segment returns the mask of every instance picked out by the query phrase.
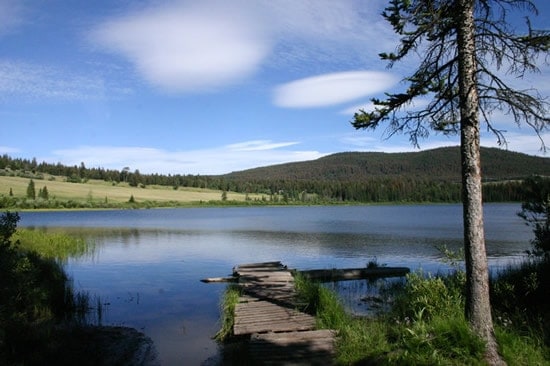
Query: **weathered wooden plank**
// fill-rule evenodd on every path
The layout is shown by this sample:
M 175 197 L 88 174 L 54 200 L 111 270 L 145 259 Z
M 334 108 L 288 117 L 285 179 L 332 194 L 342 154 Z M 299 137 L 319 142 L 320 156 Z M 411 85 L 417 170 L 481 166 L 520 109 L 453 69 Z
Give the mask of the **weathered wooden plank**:
M 295 330 L 300 330 L 304 327 L 310 328 L 314 326 L 316 321 L 312 319 L 304 317 L 296 317 L 298 318 L 284 319 L 242 319 L 234 324 L 235 326 L 242 327 L 252 327 L 256 326 L 261 327 L 267 331 L 273 330 L 269 326 L 285 326 L 288 331 Z
M 334 342 L 334 337 L 336 336 L 336 332 L 334 330 L 326 329 L 319 329 L 319 330 L 296 332 L 274 333 L 255 334 L 251 336 L 251 341 L 262 340 L 274 343 L 286 343 L 291 340 L 300 341 L 314 340 L 321 339 L 327 340 L 328 339 L 332 342 Z
M 236 316 L 234 322 L 237 323 L 245 321 L 249 319 L 258 319 L 258 321 L 287 321 L 291 320 L 296 321 L 303 319 L 311 320 L 314 321 L 314 317 L 308 314 L 303 313 L 298 311 L 292 311 L 282 310 L 278 309 L 270 312 L 267 312 L 261 309 L 254 309 L 248 310 L 244 310 L 236 311 L 234 316 Z
M 275 314 L 280 317 L 288 317 L 292 316 L 296 314 L 304 314 L 297 311 L 295 312 L 290 312 L 281 310 L 269 311 L 269 312 L 262 309 L 255 309 L 247 310 L 249 309 L 244 309 L 242 310 L 236 311 L 235 314 L 237 317 L 256 316 L 271 317 L 275 316 Z
M 334 332 L 329 330 L 314 330 L 313 331 L 274 333 L 256 334 L 251 337 L 249 349 L 249 355 L 252 361 L 259 364 L 272 365 L 332 365 L 334 353 Z
M 237 303 L 235 308 L 238 309 L 250 308 L 267 307 L 267 308 L 271 307 L 275 309 L 280 307 L 280 305 L 268 300 L 262 300 L 258 299 L 257 301 L 245 301 Z
M 253 281 L 265 283 L 266 282 L 295 282 L 290 272 L 273 274 L 264 273 L 256 272 L 239 272 L 238 274 L 239 282 Z
M 257 322 L 286 322 L 295 321 L 295 322 L 304 320 L 305 321 L 314 321 L 314 319 L 306 314 L 302 313 L 289 314 L 287 313 L 276 313 L 267 315 L 265 314 L 258 314 L 238 315 L 238 319 L 235 319 L 235 323 L 237 324 L 256 321 Z
M 275 323 L 269 322 L 271 323 L 256 323 L 248 325 L 244 325 L 234 324 L 234 335 L 243 335 L 256 333 L 273 332 L 303 331 L 308 330 L 313 330 L 315 325 L 314 323 L 291 323 L 287 322 Z
M 293 274 L 280 262 L 267 262 L 265 263 L 251 263 L 234 267 L 234 274 L 244 292 L 235 307 L 233 333 L 237 335 L 252 335 L 249 348 L 251 360 L 255 363 L 270 365 L 317 365 L 329 365 L 333 363 L 334 345 L 334 333 L 327 330 L 315 331 L 316 319 L 312 316 L 300 311 L 295 308 L 296 293 Z
M 238 335 L 274 331 L 283 331 L 304 330 L 313 329 L 316 321 L 314 317 L 291 308 L 287 308 L 265 301 L 238 303 L 235 308 L 234 331 L 234 335 Z
M 286 342 L 278 342 L 273 344 L 272 342 L 257 342 L 258 344 L 254 347 L 256 352 L 266 350 L 271 348 L 275 345 L 281 348 L 284 348 L 285 352 L 292 352 L 294 347 L 294 349 L 299 348 L 306 349 L 310 351 L 324 351 L 332 353 L 334 352 L 334 346 L 332 341 L 325 339 L 312 339 L 314 340 L 301 341 L 297 341 L 289 340 Z
M 282 319 L 278 319 L 272 318 L 268 319 L 256 318 L 241 319 L 233 325 L 241 327 L 256 326 L 260 326 L 267 331 L 271 330 L 270 326 L 280 325 L 284 325 L 289 331 L 294 329 L 299 330 L 303 329 L 303 326 L 309 327 L 313 327 L 316 323 L 315 319 L 310 319 L 303 317 L 305 318 Z
M 302 313 L 290 314 L 282 314 L 271 314 L 267 316 L 261 314 L 255 315 L 251 315 L 239 316 L 239 318 L 235 320 L 235 324 L 243 324 L 255 322 L 270 323 L 289 322 L 299 322 L 301 321 L 310 323 L 316 320 L 312 317 Z
M 241 264 L 235 267 L 236 268 L 241 268 L 241 269 L 245 268 L 264 267 L 284 267 L 282 263 L 279 261 L 274 261 L 272 262 L 265 262 L 255 263 Z
M 241 274 L 251 273 L 266 274 L 272 273 L 273 274 L 278 274 L 288 272 L 289 270 L 284 268 L 280 268 L 260 267 L 252 267 L 250 268 L 244 268 L 246 269 L 238 268 L 234 271 Z
M 296 294 L 285 291 L 279 291 L 256 289 L 252 289 L 254 290 L 245 291 L 247 295 L 253 296 L 259 299 L 285 300 L 291 300 L 296 298 Z

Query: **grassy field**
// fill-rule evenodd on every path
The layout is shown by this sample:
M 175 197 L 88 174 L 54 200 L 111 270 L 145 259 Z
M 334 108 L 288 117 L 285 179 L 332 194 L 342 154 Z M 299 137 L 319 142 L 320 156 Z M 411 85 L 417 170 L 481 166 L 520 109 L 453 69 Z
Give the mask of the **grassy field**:
M 222 191 L 216 190 L 181 187 L 175 190 L 171 187 L 150 185 L 145 188 L 131 187 L 126 183 L 121 183 L 114 185 L 110 182 L 98 180 L 90 180 L 85 183 L 72 183 L 66 182 L 64 177 L 46 176 L 44 180 L 34 179 L 36 193 L 46 185 L 50 199 L 101 202 L 127 202 L 132 195 L 136 201 L 149 201 L 164 202 L 175 201 L 183 203 L 194 203 L 202 201 L 221 201 Z M 15 198 L 25 198 L 30 179 L 20 177 L 0 176 L 0 195 L 8 196 L 11 189 Z M 245 201 L 246 194 L 227 192 L 227 200 L 236 201 Z M 260 196 L 250 195 L 250 199 L 260 199 Z

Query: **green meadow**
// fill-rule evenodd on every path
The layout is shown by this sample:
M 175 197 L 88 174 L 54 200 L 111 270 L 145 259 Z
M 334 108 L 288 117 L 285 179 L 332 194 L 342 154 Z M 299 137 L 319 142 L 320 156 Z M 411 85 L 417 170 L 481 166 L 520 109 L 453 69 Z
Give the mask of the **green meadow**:
M 63 177 L 44 175 L 44 179 L 33 178 L 36 192 L 46 187 L 48 192 L 48 201 L 71 202 L 83 202 L 91 204 L 95 207 L 100 206 L 117 205 L 129 202 L 133 198 L 136 203 L 145 202 L 153 202 L 155 206 L 160 206 L 164 203 L 169 206 L 173 206 L 179 204 L 183 205 L 222 200 L 222 191 L 217 190 L 187 187 L 179 187 L 175 189 L 169 186 L 151 185 L 144 187 L 131 187 L 127 182 L 116 183 L 99 180 L 89 180 L 83 183 L 75 183 L 69 182 Z M 8 176 L 0 176 L 0 197 L 21 200 L 27 199 L 27 189 L 31 179 L 22 177 Z M 242 193 L 225 192 L 225 200 L 235 202 L 262 198 L 258 195 L 252 195 L 248 196 Z M 36 201 L 41 200 L 37 197 Z

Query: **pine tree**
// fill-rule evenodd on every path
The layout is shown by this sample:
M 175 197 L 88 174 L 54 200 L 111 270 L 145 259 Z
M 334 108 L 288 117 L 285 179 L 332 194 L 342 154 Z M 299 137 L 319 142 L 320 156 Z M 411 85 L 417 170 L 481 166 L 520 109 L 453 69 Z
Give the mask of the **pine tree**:
M 28 199 L 36 199 L 36 195 L 35 184 L 33 180 L 31 179 L 28 185 L 26 194 Z
M 39 192 L 39 197 L 45 200 L 48 200 L 49 198 L 49 193 L 47 187 L 48 186 L 44 186 Z
M 532 127 L 545 147 L 540 134 L 550 123 L 548 116 L 548 102 L 535 90 L 516 90 L 507 83 L 503 75 L 509 74 L 521 77 L 527 72 L 538 70 L 536 62 L 544 61 L 550 48 L 550 32 L 533 30 L 527 19 L 527 33 L 520 35 L 514 34 L 506 19 L 510 11 L 522 9 L 537 13 L 534 3 L 529 0 L 391 0 L 383 15 L 401 38 L 397 51 L 379 55 L 391 65 L 411 54 L 420 54 L 422 59 L 416 71 L 404 80 L 409 85 L 404 93 L 388 94 L 385 100 L 373 99 L 374 111 L 368 112 L 361 110 L 355 114 L 351 125 L 358 129 L 375 129 L 383 122 L 389 123 L 388 134 L 406 133 L 414 145 L 418 146 L 418 140 L 429 136 L 430 130 L 461 135 L 462 188 L 465 254 L 467 283 L 465 312 L 474 331 L 486 341 L 486 361 L 491 364 L 502 364 L 494 336 L 489 296 L 488 268 L 484 236 L 482 202 L 480 143 L 480 118 L 495 135 L 499 143 L 506 144 L 504 133 L 496 128 L 490 118 L 492 110 L 500 110 L 511 115 L 518 124 L 525 123 Z M 416 98 L 433 98 L 427 106 L 415 109 L 412 103 Z

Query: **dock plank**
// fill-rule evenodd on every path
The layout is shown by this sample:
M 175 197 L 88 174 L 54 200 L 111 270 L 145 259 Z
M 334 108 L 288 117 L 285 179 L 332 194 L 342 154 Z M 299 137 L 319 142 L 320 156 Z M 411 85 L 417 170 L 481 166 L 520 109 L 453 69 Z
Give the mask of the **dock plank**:
M 251 358 L 256 364 L 273 365 L 332 365 L 334 356 L 334 340 L 335 332 L 328 330 L 315 330 L 311 331 L 259 334 L 257 334 L 251 337 L 249 352 Z
M 292 272 L 279 261 L 271 262 L 243 264 L 233 267 L 233 273 L 244 292 L 235 307 L 233 333 L 238 336 L 250 336 L 249 345 L 249 357 L 255 363 L 269 365 L 329 365 L 333 364 L 335 341 L 335 332 L 331 330 L 315 330 L 316 322 L 315 317 L 298 310 L 297 295 Z

